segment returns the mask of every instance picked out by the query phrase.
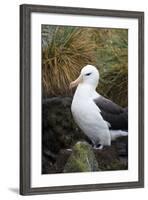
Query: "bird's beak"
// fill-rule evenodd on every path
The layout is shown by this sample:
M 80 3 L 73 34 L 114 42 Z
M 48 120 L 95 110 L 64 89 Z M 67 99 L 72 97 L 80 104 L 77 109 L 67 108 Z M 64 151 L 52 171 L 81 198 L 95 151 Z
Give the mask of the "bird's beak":
M 76 80 L 71 82 L 69 88 L 72 89 L 72 88 L 77 86 L 78 84 L 82 82 L 82 79 L 83 81 L 81 74 Z

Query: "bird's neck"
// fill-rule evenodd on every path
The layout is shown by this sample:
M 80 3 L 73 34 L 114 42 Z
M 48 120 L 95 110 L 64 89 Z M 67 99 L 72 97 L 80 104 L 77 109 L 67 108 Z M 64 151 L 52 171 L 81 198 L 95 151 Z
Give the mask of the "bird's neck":
M 83 84 L 79 84 L 75 92 L 74 97 L 75 98 L 79 98 L 83 99 L 84 97 L 85 100 L 89 98 L 91 98 L 92 99 L 95 92 L 96 92 L 96 88 L 89 84 L 85 84 L 81 83 Z

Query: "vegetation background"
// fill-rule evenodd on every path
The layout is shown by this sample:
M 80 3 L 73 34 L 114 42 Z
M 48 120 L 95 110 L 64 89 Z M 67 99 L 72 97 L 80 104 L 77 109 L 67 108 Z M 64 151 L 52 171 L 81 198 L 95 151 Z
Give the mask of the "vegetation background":
M 42 84 L 43 98 L 51 97 L 56 96 L 72 96 L 71 92 L 69 89 L 69 83 L 77 78 L 82 67 L 83 67 L 87 64 L 91 64 L 96 66 L 100 72 L 100 82 L 97 89 L 99 93 L 108 98 L 109 98 L 118 104 L 124 107 L 128 106 L 128 30 L 126 29 L 93 28 L 79 27 L 64 26 L 60 26 L 42 25 Z

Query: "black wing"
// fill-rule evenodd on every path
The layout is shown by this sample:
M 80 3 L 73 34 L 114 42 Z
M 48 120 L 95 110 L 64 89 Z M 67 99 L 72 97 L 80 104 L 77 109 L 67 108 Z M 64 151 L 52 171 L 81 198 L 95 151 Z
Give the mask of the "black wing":
M 101 114 L 104 120 L 110 123 L 111 125 L 110 129 L 119 130 L 128 130 L 128 110 L 126 107 L 125 109 L 108 99 L 102 96 L 97 97 L 99 98 L 94 99 L 94 101 L 101 111 Z

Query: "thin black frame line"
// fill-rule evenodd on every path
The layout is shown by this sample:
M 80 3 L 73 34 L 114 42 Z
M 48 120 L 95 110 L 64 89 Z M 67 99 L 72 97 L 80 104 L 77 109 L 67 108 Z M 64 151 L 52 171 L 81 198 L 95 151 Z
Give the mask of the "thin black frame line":
M 58 193 L 91 191 L 95 191 L 112 189 L 118 189 L 137 188 L 144 187 L 144 79 L 144 16 L 143 12 L 132 11 L 110 10 L 105 10 L 85 8 L 62 7 L 24 4 L 20 6 L 20 194 L 25 195 L 37 194 Z M 30 41 L 31 39 L 30 35 L 31 25 L 31 13 L 34 12 L 45 13 L 66 14 L 79 15 L 100 16 L 115 17 L 130 18 L 134 18 L 138 19 L 139 34 L 138 35 L 139 53 L 138 51 L 139 60 L 138 67 L 139 71 L 139 75 L 138 79 L 139 83 L 139 96 L 139 103 L 138 107 L 139 113 L 139 150 L 138 154 L 139 158 L 139 168 L 138 172 L 139 178 L 137 182 L 131 182 L 99 184 L 77 185 L 49 187 L 45 187 L 31 188 L 31 170 L 30 166 L 31 162 L 31 131 L 30 133 L 31 121 L 30 115 L 31 113 L 31 90 L 30 86 L 31 80 L 31 57 L 30 53 L 31 45 Z

